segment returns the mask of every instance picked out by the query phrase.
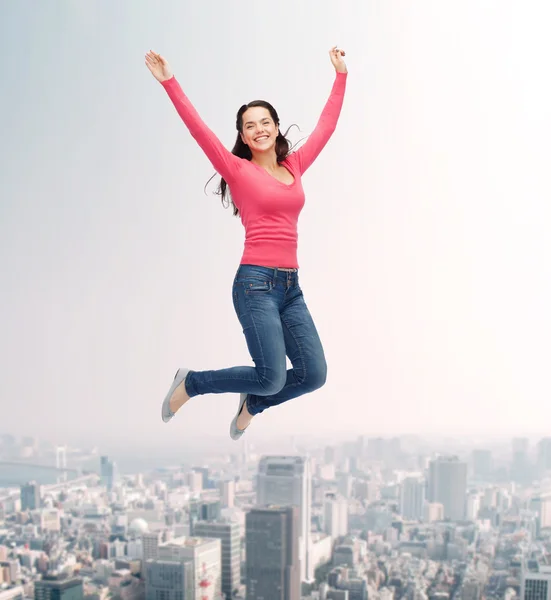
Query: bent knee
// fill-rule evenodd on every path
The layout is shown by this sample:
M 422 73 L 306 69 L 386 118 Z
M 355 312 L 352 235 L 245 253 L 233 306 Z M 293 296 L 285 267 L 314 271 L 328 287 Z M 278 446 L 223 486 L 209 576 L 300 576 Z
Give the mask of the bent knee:
M 309 391 L 313 391 L 318 389 L 324 386 L 326 382 L 327 378 L 327 365 L 325 360 L 322 360 L 311 366 L 305 379 L 304 384 Z
M 279 370 L 268 374 L 261 378 L 260 382 L 263 390 L 263 394 L 261 395 L 270 396 L 275 395 L 281 391 L 284 387 L 286 383 L 286 371 L 285 369 L 281 371 Z

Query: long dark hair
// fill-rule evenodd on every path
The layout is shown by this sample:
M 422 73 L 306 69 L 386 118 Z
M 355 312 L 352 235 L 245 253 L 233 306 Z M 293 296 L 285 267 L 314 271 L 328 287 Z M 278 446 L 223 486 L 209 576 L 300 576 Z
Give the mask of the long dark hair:
M 236 156 L 250 161 L 253 157 L 250 149 L 242 140 L 241 135 L 243 128 L 243 114 L 250 108 L 257 107 L 261 107 L 268 110 L 273 121 L 278 128 L 280 123 L 277 112 L 271 104 L 262 100 L 256 100 L 246 104 L 242 105 L 237 113 L 236 120 L 236 128 L 238 132 L 235 144 L 230 152 Z M 293 125 L 291 125 L 283 135 L 279 129 L 275 144 L 275 148 L 278 164 L 282 162 L 289 154 L 294 147 L 286 136 Z M 230 204 L 233 206 L 233 215 L 237 216 L 239 211 L 233 202 L 226 182 L 222 176 L 214 194 L 221 196 L 221 200 L 224 207 L 228 208 Z M 207 185 L 216 175 L 216 174 L 210 178 L 205 186 L 205 191 Z

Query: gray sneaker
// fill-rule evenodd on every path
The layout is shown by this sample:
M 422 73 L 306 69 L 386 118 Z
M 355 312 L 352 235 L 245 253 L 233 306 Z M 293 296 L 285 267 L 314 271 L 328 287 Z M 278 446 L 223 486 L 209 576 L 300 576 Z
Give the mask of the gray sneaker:
M 174 380 L 170 389 L 163 402 L 162 407 L 162 419 L 165 423 L 169 421 L 176 415 L 170 409 L 170 400 L 174 392 L 179 385 L 184 382 L 187 376 L 191 369 L 180 368 L 176 373 Z
M 230 425 L 230 435 L 231 439 L 235 440 L 239 440 L 244 433 L 246 429 L 241 431 L 237 426 L 237 421 L 248 395 L 244 393 L 240 395 L 240 400 L 237 412 L 235 416 Z

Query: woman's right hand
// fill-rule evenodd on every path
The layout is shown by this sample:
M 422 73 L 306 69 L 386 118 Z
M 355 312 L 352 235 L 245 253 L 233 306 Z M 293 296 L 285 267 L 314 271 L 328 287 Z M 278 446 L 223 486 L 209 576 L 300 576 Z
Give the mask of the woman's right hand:
M 166 59 L 160 55 L 151 50 L 145 55 L 146 65 L 156 79 L 160 82 L 166 81 L 172 77 L 173 73 Z

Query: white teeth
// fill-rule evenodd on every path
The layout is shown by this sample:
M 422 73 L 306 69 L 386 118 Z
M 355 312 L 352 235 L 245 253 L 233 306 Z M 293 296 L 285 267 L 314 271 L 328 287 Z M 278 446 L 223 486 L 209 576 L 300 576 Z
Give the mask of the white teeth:
M 263 140 L 268 139 L 269 136 L 262 136 L 254 139 L 256 140 L 254 141 L 259 141 Z

